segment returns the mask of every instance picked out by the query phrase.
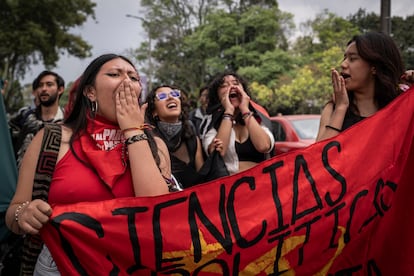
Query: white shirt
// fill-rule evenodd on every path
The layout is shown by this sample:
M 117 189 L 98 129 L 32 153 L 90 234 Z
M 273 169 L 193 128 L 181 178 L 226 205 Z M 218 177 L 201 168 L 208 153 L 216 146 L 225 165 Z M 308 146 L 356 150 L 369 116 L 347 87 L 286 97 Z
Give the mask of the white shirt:
M 230 134 L 230 138 L 227 151 L 223 158 L 223 159 L 230 174 L 234 174 L 239 172 L 239 161 L 235 146 L 235 132 L 233 127 Z M 208 154 L 208 148 L 217 134 L 217 130 L 214 128 L 209 129 L 203 136 L 202 142 L 204 151 Z M 268 152 L 272 151 L 275 143 L 274 138 L 270 130 L 266 126 L 262 125 L 261 126 L 269 137 L 272 145 Z

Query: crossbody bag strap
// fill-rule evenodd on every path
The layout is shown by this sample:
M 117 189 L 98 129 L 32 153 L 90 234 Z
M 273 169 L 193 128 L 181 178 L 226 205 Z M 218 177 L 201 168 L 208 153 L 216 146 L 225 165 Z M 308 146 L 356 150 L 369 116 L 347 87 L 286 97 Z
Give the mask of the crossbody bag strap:
M 47 202 L 49 189 L 55 168 L 61 142 L 61 134 L 62 130 L 60 124 L 46 124 L 44 128 L 44 133 L 41 150 L 37 164 L 33 187 L 32 200 L 37 199 L 41 199 Z M 22 262 L 21 275 L 33 275 L 34 268 L 39 254 L 42 248 L 43 243 L 39 235 L 26 235 L 23 248 Z

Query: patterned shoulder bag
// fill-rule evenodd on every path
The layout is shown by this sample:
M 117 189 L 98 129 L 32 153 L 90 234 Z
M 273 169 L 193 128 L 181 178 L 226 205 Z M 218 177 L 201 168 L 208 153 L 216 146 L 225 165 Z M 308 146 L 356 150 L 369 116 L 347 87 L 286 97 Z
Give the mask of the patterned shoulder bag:
M 42 149 L 38 161 L 34 181 L 33 187 L 32 200 L 37 199 L 48 200 L 48 193 L 61 143 L 61 124 L 55 124 L 45 124 L 44 131 L 44 135 L 42 143 Z M 39 235 L 26 235 L 25 238 L 23 248 L 21 270 L 21 275 L 33 275 L 34 268 L 39 254 L 42 248 L 43 243 Z

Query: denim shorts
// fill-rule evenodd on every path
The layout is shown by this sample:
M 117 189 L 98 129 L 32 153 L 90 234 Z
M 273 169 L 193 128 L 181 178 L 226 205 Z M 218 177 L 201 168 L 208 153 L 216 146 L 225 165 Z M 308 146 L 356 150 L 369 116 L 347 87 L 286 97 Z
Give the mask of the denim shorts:
M 44 244 L 41 252 L 37 260 L 34 271 L 34 276 L 60 276 L 60 272 L 59 272 L 55 262 L 52 257 L 49 250 L 48 249 Z

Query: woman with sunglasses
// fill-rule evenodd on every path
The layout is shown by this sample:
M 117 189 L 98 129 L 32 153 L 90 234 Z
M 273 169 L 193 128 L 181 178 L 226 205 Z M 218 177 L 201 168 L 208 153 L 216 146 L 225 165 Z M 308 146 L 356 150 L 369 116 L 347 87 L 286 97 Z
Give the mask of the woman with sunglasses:
M 172 173 L 185 189 L 201 182 L 198 172 L 204 163 L 202 148 L 194 126 L 188 118 L 187 112 L 183 107 L 182 99 L 184 95 L 177 87 L 168 85 L 163 85 L 153 89 L 147 96 L 148 107 L 146 111 L 147 120 L 150 124 L 155 126 L 154 133 L 163 139 L 167 146 L 170 153 Z
M 209 85 L 209 100 L 207 111 L 211 116 L 202 123 L 202 141 L 205 152 L 209 154 L 216 150 L 220 153 L 223 158 L 229 173 L 232 174 L 249 169 L 268 158 L 274 146 L 274 138 L 270 130 L 270 125 L 265 125 L 266 118 L 255 109 L 250 101 L 247 83 L 242 77 L 233 72 L 224 72 L 217 75 Z

